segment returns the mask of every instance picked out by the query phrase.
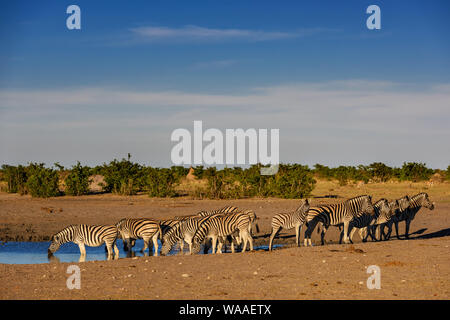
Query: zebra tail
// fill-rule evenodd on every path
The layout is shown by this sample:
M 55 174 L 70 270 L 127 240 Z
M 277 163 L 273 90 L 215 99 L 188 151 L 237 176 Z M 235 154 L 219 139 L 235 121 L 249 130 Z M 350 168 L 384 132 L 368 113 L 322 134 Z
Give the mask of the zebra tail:
M 159 238 L 161 242 L 162 244 L 163 242 L 163 236 L 161 227 L 159 221 L 158 223 L 159 237 Z

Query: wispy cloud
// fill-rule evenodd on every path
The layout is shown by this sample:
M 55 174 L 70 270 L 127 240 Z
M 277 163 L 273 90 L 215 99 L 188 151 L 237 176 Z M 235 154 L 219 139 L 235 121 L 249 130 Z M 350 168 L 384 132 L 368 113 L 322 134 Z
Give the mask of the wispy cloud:
M 401 165 L 402 161 L 422 161 L 437 167 L 447 167 L 450 150 L 445 148 L 450 131 L 448 124 L 450 120 L 450 84 L 437 84 L 419 88 L 404 84 L 386 81 L 348 80 L 318 83 L 283 84 L 276 86 L 252 88 L 241 94 L 213 94 L 205 92 L 161 91 L 137 91 L 103 87 L 59 90 L 0 90 L 0 132 L 0 150 L 11 150 L 12 154 L 23 153 L 26 161 L 49 145 L 60 145 L 61 155 L 73 153 L 73 144 L 85 148 L 86 156 L 96 154 L 100 157 L 105 145 L 114 145 L 112 140 L 119 139 L 127 146 L 133 144 L 136 152 L 145 153 L 145 157 L 162 165 L 168 163 L 171 145 L 168 139 L 173 128 L 191 128 L 193 120 L 203 120 L 205 128 L 280 128 L 281 160 L 331 164 L 326 159 L 336 164 L 391 160 L 395 165 Z M 155 149 L 159 150 L 158 155 L 150 152 Z M 64 140 L 72 141 L 65 146 Z
M 286 31 L 267 31 L 257 30 L 235 29 L 222 29 L 202 27 L 193 25 L 189 25 L 178 28 L 174 28 L 163 26 L 145 26 L 129 29 L 140 41 L 172 41 L 179 42 L 194 41 L 203 42 L 226 41 L 267 41 L 294 38 L 307 36 L 330 30 L 321 28 L 308 28 L 285 32 Z

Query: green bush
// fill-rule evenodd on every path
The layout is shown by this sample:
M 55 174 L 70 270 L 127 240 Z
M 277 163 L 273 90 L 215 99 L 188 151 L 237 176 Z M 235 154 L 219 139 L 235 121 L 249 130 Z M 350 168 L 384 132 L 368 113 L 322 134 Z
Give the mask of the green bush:
M 368 170 L 373 180 L 377 182 L 385 182 L 389 180 L 393 177 L 393 169 L 383 163 L 377 162 L 369 165 Z
M 445 176 L 447 180 L 450 180 L 450 164 L 447 168 L 446 172 L 446 176 Z
M 104 178 L 106 185 L 102 188 L 107 192 L 111 192 L 123 195 L 130 195 L 135 194 L 139 191 L 142 191 L 143 187 L 145 184 L 145 168 L 136 163 L 133 163 L 129 160 L 122 159 L 121 162 L 115 159 L 108 164 L 104 164 L 100 171 Z
M 18 193 L 22 195 L 27 193 L 26 185 L 27 179 L 27 172 L 25 167 L 21 165 L 18 166 L 2 165 L 2 180 L 7 182 L 7 192 L 14 193 Z
M 176 195 L 174 187 L 175 182 L 181 177 L 178 170 L 163 168 L 155 168 L 147 167 L 147 179 L 146 188 L 147 186 L 149 196 L 154 197 L 172 197 Z
M 85 166 L 81 166 L 80 162 L 77 162 L 77 165 L 73 166 L 65 180 L 66 190 L 65 189 L 66 194 L 71 195 L 77 196 L 89 193 L 89 184 L 90 182 L 89 177 L 91 172 L 90 168 Z
M 58 171 L 50 168 L 45 168 L 43 163 L 37 164 L 32 162 L 27 168 L 27 177 L 26 187 L 29 194 L 33 197 L 40 197 L 44 198 L 56 196 L 60 194 L 58 186 L 59 184 L 59 178 Z
M 427 168 L 425 164 L 423 163 L 407 162 L 409 163 L 404 163 L 401 169 L 400 174 L 400 179 L 403 180 L 411 181 L 415 182 L 419 181 L 428 180 L 434 172 L 434 170 L 432 169 Z

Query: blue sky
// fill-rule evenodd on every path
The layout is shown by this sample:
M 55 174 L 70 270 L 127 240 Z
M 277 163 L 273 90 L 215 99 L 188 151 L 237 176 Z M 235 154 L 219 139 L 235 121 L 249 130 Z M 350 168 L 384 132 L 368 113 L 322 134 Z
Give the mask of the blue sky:
M 70 166 L 78 161 L 92 166 L 131 153 L 136 162 L 161 166 L 170 166 L 170 133 L 178 127 L 192 130 L 193 120 L 203 120 L 205 128 L 280 128 L 280 161 L 309 164 L 346 165 L 367 164 L 378 160 L 398 167 L 405 161 L 422 161 L 435 168 L 446 168 L 450 163 L 450 150 L 448 146 L 450 114 L 450 48 L 448 16 L 450 5 L 447 1 L 281 1 L 38 1 L 5 1 L 0 4 L 0 35 L 2 46 L 0 53 L 0 163 L 57 162 Z M 373 3 L 381 7 L 381 30 L 367 30 L 365 9 Z M 66 9 L 71 3 L 81 7 L 81 30 L 68 30 Z

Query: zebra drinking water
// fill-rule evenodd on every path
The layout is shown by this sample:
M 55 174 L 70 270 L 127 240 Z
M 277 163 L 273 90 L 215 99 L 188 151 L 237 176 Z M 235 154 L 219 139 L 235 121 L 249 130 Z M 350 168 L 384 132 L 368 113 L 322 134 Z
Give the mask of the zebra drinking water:
M 133 246 L 136 239 L 144 239 L 144 248 L 140 251 L 144 252 L 148 247 L 151 254 L 150 241 L 151 238 L 153 243 L 154 249 L 154 256 L 158 256 L 158 238 L 162 241 L 162 233 L 160 225 L 157 221 L 149 219 L 143 218 L 125 218 L 117 222 L 116 226 L 123 240 L 124 244 L 124 250 L 126 251 L 131 250 Z
M 78 245 L 80 250 L 80 262 L 85 262 L 86 252 L 85 245 L 95 247 L 97 247 L 105 243 L 108 254 L 108 260 L 112 259 L 114 248 L 114 259 L 118 259 L 119 255 L 119 251 L 116 244 L 118 233 L 116 226 L 112 225 L 89 225 L 82 224 L 78 225 L 70 225 L 52 236 L 51 241 L 52 241 L 48 249 L 48 254 L 50 258 L 59 248 L 63 243 L 72 242 Z

